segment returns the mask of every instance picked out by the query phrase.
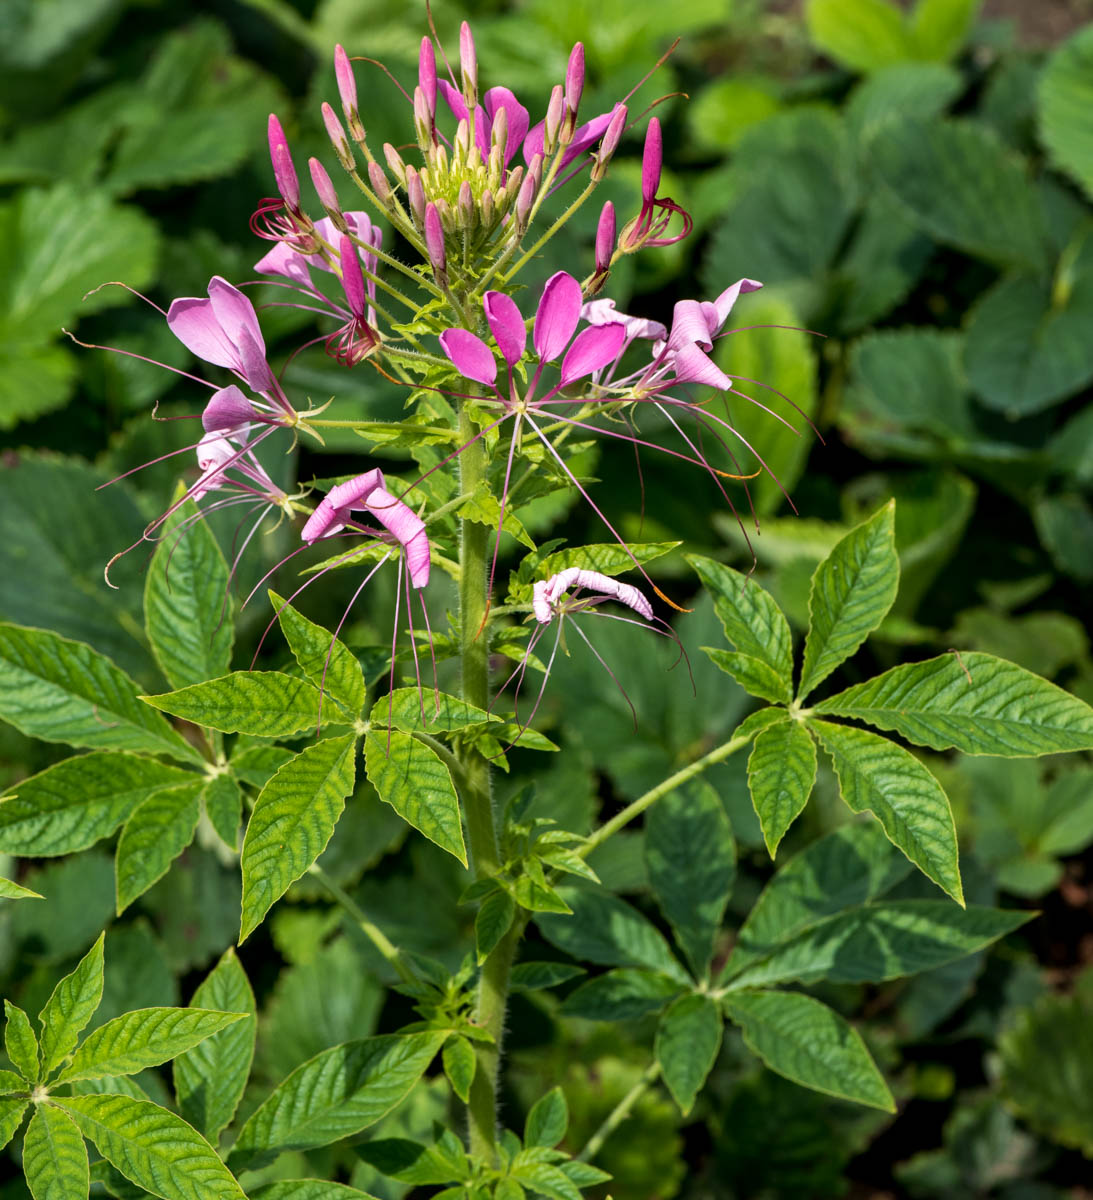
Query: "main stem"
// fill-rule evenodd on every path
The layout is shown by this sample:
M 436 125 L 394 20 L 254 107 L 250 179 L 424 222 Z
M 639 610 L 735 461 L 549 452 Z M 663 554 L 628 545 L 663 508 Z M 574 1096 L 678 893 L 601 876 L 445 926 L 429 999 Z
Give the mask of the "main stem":
M 492 1036 L 492 1043 L 476 1043 L 477 1066 L 468 1101 L 470 1151 L 492 1162 L 496 1157 L 497 1101 L 498 1070 L 511 966 L 517 937 L 512 931 L 493 950 L 482 965 L 475 1011 L 475 1023 Z M 462 699 L 484 710 L 489 706 L 489 661 L 487 560 L 489 527 L 465 519 L 461 524 L 460 563 L 460 629 L 462 664 Z M 460 757 L 465 779 L 463 798 L 468 834 L 471 865 L 477 877 L 494 873 L 500 864 L 498 839 L 493 810 L 488 761 L 470 748 Z M 460 440 L 466 445 L 460 457 L 460 494 L 473 494 L 486 475 L 487 450 L 464 409 L 460 417 Z

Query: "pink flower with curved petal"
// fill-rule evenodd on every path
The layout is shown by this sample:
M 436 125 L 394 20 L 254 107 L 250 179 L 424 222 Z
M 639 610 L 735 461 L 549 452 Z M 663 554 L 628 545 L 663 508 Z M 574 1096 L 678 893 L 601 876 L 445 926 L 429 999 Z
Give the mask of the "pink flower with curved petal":
M 209 363 L 230 369 L 242 378 L 252 390 L 262 393 L 272 390 L 273 376 L 265 360 L 265 344 L 253 305 L 240 291 L 221 277 L 215 275 L 208 285 L 208 298 L 185 297 L 174 300 L 168 309 L 167 322 L 173 334 L 198 357 Z

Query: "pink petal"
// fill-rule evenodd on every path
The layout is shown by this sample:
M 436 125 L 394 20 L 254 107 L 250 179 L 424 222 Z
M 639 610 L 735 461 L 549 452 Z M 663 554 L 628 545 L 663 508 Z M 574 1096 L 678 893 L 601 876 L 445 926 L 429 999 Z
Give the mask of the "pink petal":
M 308 269 L 310 265 L 318 265 L 328 269 L 319 256 L 303 256 L 283 242 L 277 242 L 273 248 L 256 263 L 254 269 L 261 274 L 268 275 L 282 276 L 310 288 L 311 283 Z
M 172 332 L 191 352 L 204 361 L 218 366 L 233 368 L 238 365 L 238 356 L 235 347 L 225 334 L 214 314 L 211 301 L 207 299 L 188 297 L 176 299 L 170 306 L 167 315 L 167 323 Z
M 761 282 L 746 278 L 736 282 L 719 295 L 713 303 L 716 311 L 718 321 L 717 332 L 723 327 L 739 295 L 757 291 L 763 286 Z
M 572 337 L 579 320 L 582 298 L 581 286 L 574 277 L 563 271 L 552 276 L 545 285 L 536 315 L 533 333 L 533 344 L 543 361 L 552 361 L 560 355 Z
M 673 363 L 676 377 L 675 381 L 680 383 L 693 382 L 723 390 L 729 389 L 732 385 L 732 380 L 716 366 L 695 343 L 685 343 L 674 350 Z
M 523 316 L 514 301 L 506 294 L 495 291 L 488 291 L 484 298 L 484 308 L 492 334 L 506 361 L 510 367 L 514 365 L 522 358 L 526 348 L 527 332 Z
M 506 165 L 510 162 L 527 134 L 529 125 L 529 114 L 527 109 L 521 105 L 512 91 L 503 87 L 495 87 L 488 90 L 483 99 L 483 105 L 491 126 L 498 111 L 503 108 L 506 112 L 508 123 L 504 160 Z
M 343 235 L 340 239 L 339 249 L 342 272 L 342 284 L 351 313 L 357 318 L 363 320 L 365 316 L 366 300 L 365 282 L 361 266 L 361 260 L 356 246 L 350 237 Z
M 456 119 L 456 121 L 463 120 L 470 122 L 470 114 L 462 94 L 448 82 L 442 79 L 437 79 L 437 86 L 438 90 Z
M 561 365 L 561 383 L 564 385 L 593 374 L 615 360 L 622 350 L 626 342 L 626 331 L 623 324 L 613 324 L 584 328 L 574 341 Z
M 654 200 L 660 183 L 662 163 L 662 137 L 659 120 L 654 116 L 650 121 L 647 129 L 643 153 L 642 178 L 642 187 L 643 205 L 648 205 Z
M 493 354 L 481 339 L 469 331 L 458 329 L 448 329 L 439 339 L 443 351 L 464 377 L 480 383 L 490 385 L 495 384 L 497 373 L 497 365 Z
M 260 349 L 264 358 L 265 352 L 264 340 L 253 305 L 240 290 L 218 276 L 214 276 L 209 283 L 208 292 L 216 318 L 228 339 L 237 346 L 244 330 L 248 332 Z
M 553 616 L 551 602 L 547 594 L 550 581 L 542 580 L 534 583 L 533 590 L 532 608 L 536 620 L 542 624 L 549 623 Z
M 366 509 L 369 495 L 377 488 L 382 488 L 385 482 L 382 472 L 378 467 L 331 488 L 327 497 L 336 510 Z
M 596 571 L 570 567 L 557 574 L 547 581 L 544 593 L 546 599 L 553 603 L 557 601 L 565 591 L 571 588 L 583 588 L 612 598 L 626 605 L 648 620 L 653 619 L 653 610 L 647 598 L 635 587 Z
M 263 345 L 255 341 L 249 330 L 244 328 L 240 331 L 238 345 L 240 368 L 240 373 L 251 390 L 261 394 L 276 390 L 273 374 L 265 358 Z
M 345 527 L 345 512 L 339 513 L 331 503 L 328 497 L 324 497 L 319 503 L 305 524 L 301 533 L 301 538 L 310 545 L 316 541 L 338 532 Z
M 603 298 L 588 302 L 581 307 L 581 319 L 592 325 L 620 324 L 625 328 L 628 341 L 635 338 L 656 339 L 667 339 L 667 329 L 659 322 L 633 316 L 617 311 L 614 299 Z
M 701 302 L 690 299 L 676 302 L 673 312 L 673 320 L 668 345 L 673 350 L 687 344 L 700 345 L 707 351 L 712 348 L 712 338 L 707 315 Z
M 412 584 L 416 587 L 423 587 L 428 583 L 430 564 L 430 549 L 423 521 L 409 506 L 396 498 L 381 486 L 373 489 L 367 499 L 367 509 L 404 548 Z
M 259 413 L 236 385 L 230 385 L 214 393 L 202 414 L 202 423 L 206 432 L 215 432 L 219 434 L 230 432 L 259 418 Z

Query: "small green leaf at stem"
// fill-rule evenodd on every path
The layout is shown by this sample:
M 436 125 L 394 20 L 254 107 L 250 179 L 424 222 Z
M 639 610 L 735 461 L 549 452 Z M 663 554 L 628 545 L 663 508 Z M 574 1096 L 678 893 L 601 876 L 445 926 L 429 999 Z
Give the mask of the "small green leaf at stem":
M 33 1084 L 38 1082 L 40 1077 L 39 1046 L 28 1016 L 23 1010 L 5 999 L 4 1006 L 6 1021 L 4 1037 L 6 1052 L 12 1064 L 24 1079 Z
M 83 1136 L 66 1114 L 51 1103 L 39 1104 L 24 1136 L 23 1151 L 23 1168 L 33 1200 L 87 1200 L 90 1186 L 88 1156 Z
M 716 1059 L 722 1036 L 722 1019 L 716 1002 L 707 995 L 691 994 L 679 997 L 661 1017 L 656 1036 L 655 1051 L 666 1084 L 684 1116 L 689 1112 Z
M 802 700 L 825 678 L 856 651 L 889 611 L 898 591 L 900 566 L 895 547 L 895 503 L 891 501 L 845 536 L 819 565 L 813 575 L 809 602 L 810 626 L 806 640 L 798 697 Z
M 29 1103 L 28 1099 L 20 1098 L 0 1098 L 0 1150 L 6 1147 L 19 1127 Z
M 775 724 L 756 737 L 748 762 L 748 784 L 753 806 L 758 815 L 769 854 L 774 858 L 783 836 L 804 808 L 814 785 L 817 771 L 817 756 L 815 744 L 807 731 L 798 721 Z
M 454 1036 L 445 1043 L 442 1054 L 444 1071 L 455 1093 L 464 1103 L 468 1103 L 470 1090 L 476 1070 L 477 1058 L 473 1047 L 466 1037 Z
M 201 782 L 195 782 L 179 787 L 157 791 L 135 809 L 124 825 L 116 850 L 116 910 L 119 915 L 134 901 L 166 873 L 172 863 L 192 841 L 200 815 Z
M 481 965 L 508 931 L 515 916 L 516 906 L 511 896 L 505 890 L 497 890 L 492 892 L 483 899 L 475 918 L 475 937 L 477 962 Z
M 340 705 L 354 719 L 362 710 L 366 696 L 366 683 L 359 662 L 347 646 L 322 627 L 301 614 L 291 605 L 270 589 L 269 595 L 282 631 L 299 666 L 313 683 Z
M 74 1048 L 79 1036 L 97 1009 L 102 998 L 104 977 L 104 933 L 99 938 L 74 970 L 58 982 L 49 1000 L 38 1017 L 41 1029 L 41 1053 L 43 1078 L 48 1078 Z
M 643 968 L 621 967 L 609 970 L 585 982 L 567 995 L 561 1008 L 564 1014 L 591 1020 L 621 1021 L 639 1018 L 660 1011 L 680 994 L 682 984 L 662 973 Z
M 894 1113 L 896 1103 L 859 1034 L 845 1019 L 815 998 L 799 993 L 776 991 L 745 991 L 725 996 L 723 1003 L 727 1016 L 741 1028 L 746 1044 L 770 1069 L 798 1084 L 838 1097 Z
M 227 847 L 233 851 L 238 850 L 239 832 L 242 816 L 243 798 L 239 783 L 232 773 L 225 771 L 209 779 L 202 790 L 201 799 L 205 812 L 218 835 Z
M 528 1113 L 525 1123 L 523 1140 L 525 1147 L 536 1146 L 551 1148 L 557 1146 L 565 1136 L 569 1122 L 568 1109 L 564 1095 L 560 1087 L 555 1087 L 537 1100 Z

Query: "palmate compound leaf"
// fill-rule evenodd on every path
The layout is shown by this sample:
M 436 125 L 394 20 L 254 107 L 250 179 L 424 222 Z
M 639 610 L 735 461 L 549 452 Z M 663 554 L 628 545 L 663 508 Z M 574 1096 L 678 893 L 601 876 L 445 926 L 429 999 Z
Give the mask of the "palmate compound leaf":
M 230 733 L 241 733 L 264 737 L 285 737 L 315 729 L 319 722 L 319 690 L 310 682 L 277 671 L 237 671 L 216 679 L 164 694 L 140 697 L 146 704 L 199 725 Z M 339 721 L 338 713 L 331 711 L 324 718 L 334 723 Z
M 53 1098 L 53 1102 L 68 1115 L 80 1131 L 112 1165 L 130 1181 L 164 1200 L 245 1200 L 244 1192 L 208 1142 L 182 1119 L 150 1101 L 122 1095 L 104 1094 Z
M 858 719 L 883 729 L 899 732 L 910 741 L 938 750 L 956 748 L 966 753 L 1007 757 L 1034 757 L 1049 753 L 1093 749 L 1093 709 L 1081 700 L 1021 667 L 984 653 L 970 652 L 959 655 L 953 653 L 916 663 L 901 665 L 861 684 L 855 685 L 813 707 L 813 713 Z
M 715 610 L 728 639 L 739 652 L 762 663 L 780 684 L 776 700 L 788 702 L 792 694 L 792 671 L 791 638 L 788 622 L 771 596 L 753 579 L 709 558 L 689 554 L 688 560 L 713 597 Z
M 270 589 L 269 596 L 282 631 L 299 666 L 313 683 L 342 707 L 351 718 L 355 719 L 364 705 L 366 694 L 366 683 L 360 664 L 347 646 L 328 631 L 302 615 L 289 603 Z
M 100 934 L 96 942 L 73 971 L 59 981 L 38 1018 L 41 1029 L 40 1043 L 43 1078 L 47 1078 L 74 1048 L 79 1036 L 99 1006 L 103 992 L 104 966 L 104 934 Z
M 375 1123 L 400 1103 L 421 1076 L 449 1034 L 445 1030 L 432 1030 L 408 1035 L 384 1035 L 335 1046 L 304 1063 L 282 1082 L 244 1124 L 230 1157 L 243 1168 L 267 1161 L 282 1150 L 316 1148 L 355 1134 Z
M 689 1112 L 716 1059 L 722 1036 L 722 1019 L 716 1002 L 710 996 L 692 993 L 678 998 L 660 1018 L 655 1041 L 655 1054 L 665 1082 L 684 1115 Z
M 824 979 L 834 982 L 879 982 L 924 971 L 972 953 L 1019 927 L 1036 914 L 974 906 L 963 909 L 949 901 L 914 900 L 872 903 L 816 921 L 762 953 L 742 961 L 731 958 L 721 981 L 730 991 L 793 981 L 809 984 Z
M 435 752 L 412 735 L 400 731 L 373 727 L 365 739 L 365 764 L 368 777 L 382 800 L 389 805 L 407 822 L 466 866 L 467 858 L 461 823 L 459 802 L 448 767 Z M 378 713 L 387 707 L 382 700 L 373 711 Z
M 65 1113 L 50 1103 L 39 1104 L 24 1136 L 23 1149 L 23 1169 L 34 1200 L 80 1200 L 88 1196 L 90 1184 L 87 1150 L 81 1133 Z
M 813 997 L 793 992 L 759 990 L 735 992 L 723 998 L 724 1013 L 742 1030 L 746 1045 L 772 1070 L 801 1085 L 844 1099 L 894 1113 L 896 1103 L 859 1034 L 844 1018 Z
M 188 499 L 168 518 L 147 573 L 144 594 L 145 624 L 155 656 L 172 688 L 180 688 L 222 676 L 229 671 L 233 637 L 233 627 L 227 563 L 209 527 L 194 501 Z
M 798 698 L 803 699 L 840 664 L 852 655 L 881 622 L 895 600 L 899 583 L 899 562 L 894 539 L 895 502 L 890 502 L 844 537 L 819 565 L 813 575 L 809 601 L 810 624 L 806 639 Z
M 200 815 L 201 781 L 157 791 L 135 809 L 126 822 L 119 837 L 116 854 L 116 910 L 119 915 L 138 897 L 166 873 L 172 863 L 192 841 Z
M 194 780 L 195 775 L 175 766 L 126 752 L 102 750 L 67 758 L 20 782 L 16 795 L 0 799 L 0 852 L 27 857 L 51 857 L 77 852 L 112 834 L 150 794 Z
M 676 790 L 661 798 L 647 814 L 645 828 L 645 861 L 653 890 L 697 979 L 703 977 L 708 970 L 714 942 L 736 875 L 736 850 L 731 827 L 720 798 L 710 785 L 701 782 Z
M 220 1133 L 231 1121 L 247 1083 L 254 1053 L 257 1025 L 255 998 L 246 974 L 233 949 L 229 948 L 195 992 L 191 1002 L 195 1008 L 244 1013 L 244 1017 L 174 1058 L 173 1075 L 176 1096 L 181 1114 L 214 1144 Z
M 70 1062 L 58 1077 L 57 1083 L 88 1079 L 98 1079 L 135 1074 L 144 1069 L 168 1061 L 241 1019 L 238 1013 L 189 1008 L 158 1007 L 135 1010 L 113 1019 L 92 1032 L 77 1049 Z
M 863 729 L 810 719 L 808 726 L 832 759 L 843 799 L 854 812 L 870 811 L 877 817 L 890 840 L 924 873 L 961 905 L 964 901 L 960 876 L 956 829 L 948 799 L 937 780 L 913 754 L 895 743 Z
M 775 724 L 757 735 L 748 762 L 748 784 L 753 806 L 758 816 L 768 850 L 773 859 L 784 834 L 806 805 L 816 779 L 817 759 L 815 744 L 806 729 L 798 721 L 786 721 Z
M 314 863 L 329 841 L 355 783 L 356 761 L 356 734 L 348 734 L 341 737 L 324 739 L 311 745 L 280 768 L 261 791 L 249 820 L 241 854 L 243 884 L 240 943 L 256 928 L 274 902 Z
M 0 717 L 31 737 L 83 747 L 161 753 L 189 762 L 202 762 L 199 753 L 179 736 L 160 715 L 139 701 L 136 686 L 117 666 L 89 646 L 41 630 L 0 623 Z

